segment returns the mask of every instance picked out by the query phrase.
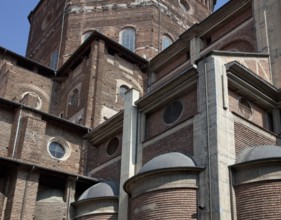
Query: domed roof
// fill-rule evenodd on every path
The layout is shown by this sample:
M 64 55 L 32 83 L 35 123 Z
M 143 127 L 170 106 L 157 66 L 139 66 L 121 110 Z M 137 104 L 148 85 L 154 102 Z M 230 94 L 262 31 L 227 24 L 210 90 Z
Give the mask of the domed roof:
M 166 168 L 185 167 L 194 167 L 196 166 L 193 160 L 189 157 L 181 153 L 175 152 L 171 152 L 173 153 L 169 153 L 161 155 L 160 155 L 147 162 L 140 170 L 139 173 L 141 173 L 154 170 Z
M 265 145 L 261 146 L 251 147 L 244 150 L 237 156 L 236 163 L 241 163 L 249 161 L 260 160 L 258 159 L 275 158 L 280 157 L 281 159 L 281 147 L 279 146 L 268 145 Z
M 96 184 L 89 188 L 79 197 L 78 201 L 80 201 L 86 199 L 102 197 L 106 197 L 117 196 L 119 195 L 119 185 L 111 181 L 107 181 L 105 182 L 101 182 Z

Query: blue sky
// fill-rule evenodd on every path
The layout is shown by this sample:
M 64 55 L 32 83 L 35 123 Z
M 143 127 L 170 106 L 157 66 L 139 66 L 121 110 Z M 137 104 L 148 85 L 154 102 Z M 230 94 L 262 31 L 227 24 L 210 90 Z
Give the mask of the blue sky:
M 27 17 L 34 7 L 38 4 L 39 0 L 1 0 L 0 7 L 0 30 L 1 28 L 0 37 L 0 46 L 8 49 L 17 53 L 21 55 L 25 55 L 26 47 L 28 38 L 29 28 L 29 23 Z M 217 4 L 215 9 L 219 8 L 229 0 L 217 0 Z M 62 0 L 57 0 L 60 1 Z

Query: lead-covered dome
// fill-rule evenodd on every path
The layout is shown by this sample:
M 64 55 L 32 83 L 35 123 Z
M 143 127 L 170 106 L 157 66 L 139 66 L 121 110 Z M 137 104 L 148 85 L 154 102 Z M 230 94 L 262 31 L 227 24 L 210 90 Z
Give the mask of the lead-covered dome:
M 240 163 L 257 160 L 261 159 L 276 158 L 280 157 L 281 159 L 281 148 L 280 146 L 268 145 L 261 145 L 263 146 L 259 146 L 248 148 L 244 150 L 237 156 L 236 163 Z
M 109 181 L 105 181 L 107 182 L 101 182 L 96 184 L 89 188 L 79 197 L 78 201 L 80 201 L 86 199 L 104 197 L 109 197 L 118 196 L 119 194 L 119 186 L 115 182 Z
M 184 167 L 194 167 L 196 166 L 193 160 L 189 157 L 181 153 L 175 152 L 171 152 L 173 153 L 169 153 L 161 155 L 160 155 L 147 162 L 140 170 L 139 173 L 143 173 L 149 171 L 167 168 Z

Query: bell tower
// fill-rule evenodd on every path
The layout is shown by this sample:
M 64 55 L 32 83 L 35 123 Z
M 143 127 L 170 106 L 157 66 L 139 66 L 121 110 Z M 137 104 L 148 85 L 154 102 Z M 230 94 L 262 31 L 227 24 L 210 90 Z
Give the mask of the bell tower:
M 205 18 L 212 12 L 216 0 L 110 0 L 69 0 L 61 1 L 41 0 L 35 9 L 30 13 L 29 18 L 31 26 L 27 50 L 27 57 L 55 69 L 64 63 L 83 42 L 90 34 L 94 30 L 98 31 L 113 40 L 118 42 L 124 46 L 147 59 L 151 59 L 175 41 L 178 36 L 194 24 L 199 22 Z

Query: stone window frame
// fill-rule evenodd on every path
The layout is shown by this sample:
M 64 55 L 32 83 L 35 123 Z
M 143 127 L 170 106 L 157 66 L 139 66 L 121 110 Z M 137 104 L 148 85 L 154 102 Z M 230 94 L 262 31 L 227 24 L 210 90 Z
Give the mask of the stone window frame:
M 136 48 L 136 30 L 135 28 L 131 26 L 126 26 L 128 27 L 124 27 L 119 33 L 119 43 L 123 46 L 129 50 L 133 52 L 135 52 Z M 128 36 L 124 35 L 127 34 L 128 34 Z
M 179 121 L 183 114 L 184 110 L 184 105 L 182 101 L 178 99 L 176 100 L 175 100 L 167 104 L 163 110 L 162 115 L 162 121 L 164 125 L 169 126 L 173 125 L 177 122 Z M 165 117 L 166 112 L 169 106 L 170 106 L 174 103 L 176 102 L 179 102 L 181 104 L 182 108 L 180 114 L 178 116 L 173 122 L 169 123 L 166 122 L 164 117 Z
M 51 158 L 58 160 L 63 161 L 67 160 L 70 156 L 71 154 L 71 146 L 64 138 L 60 137 L 51 137 L 48 142 L 47 145 L 47 151 Z M 64 153 L 63 157 L 59 158 L 55 157 L 50 151 L 50 146 L 52 143 L 56 143 L 60 144 L 63 148 L 64 149 Z
M 173 40 L 171 36 L 167 34 L 164 34 L 162 37 L 162 42 L 161 46 L 162 48 L 162 52 L 164 50 L 172 44 L 173 44 Z
M 113 157 L 117 152 L 120 147 L 121 143 L 120 138 L 117 136 L 115 136 L 111 138 L 110 139 L 106 144 L 106 153 L 108 157 Z M 116 147 L 112 153 L 109 153 L 109 149 L 108 151 L 109 146 L 112 142 L 114 140 L 118 140 L 118 146 Z
M 32 91 L 27 91 L 21 94 L 19 102 L 20 102 L 28 95 L 30 95 L 37 98 L 38 102 L 36 107 L 35 108 L 35 109 L 40 110 L 42 107 L 42 101 L 39 95 L 36 93 Z
M 70 100 L 74 90 L 77 89 L 78 91 L 79 96 L 78 99 L 78 107 L 80 106 L 81 90 L 81 83 L 79 83 L 69 91 L 67 97 L 67 101 L 66 105 L 67 103 L 66 114 L 68 110 L 68 106 L 70 105 Z
M 251 102 L 246 98 L 241 96 L 241 97 L 238 98 L 238 104 L 239 114 L 240 112 L 242 116 L 247 119 L 250 120 L 252 119 L 254 111 L 253 112 L 253 108 Z M 248 113 L 244 111 L 249 111 L 249 116 L 245 115 Z M 244 102 L 246 103 L 242 103 L 242 101 Z
M 178 0 L 178 2 L 182 10 L 184 10 L 186 12 L 190 11 L 191 5 L 190 7 L 190 2 L 186 0 Z

